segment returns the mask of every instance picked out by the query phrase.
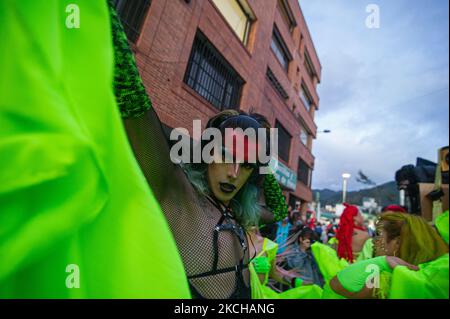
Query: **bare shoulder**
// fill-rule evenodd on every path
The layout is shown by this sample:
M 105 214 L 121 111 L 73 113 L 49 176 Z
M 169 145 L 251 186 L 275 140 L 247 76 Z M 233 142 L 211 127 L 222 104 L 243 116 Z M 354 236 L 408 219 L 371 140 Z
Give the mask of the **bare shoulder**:
M 357 236 L 359 238 L 363 239 L 363 238 L 367 239 L 371 237 L 370 236 L 368 232 L 363 230 L 355 229 L 353 233 L 353 236 Z

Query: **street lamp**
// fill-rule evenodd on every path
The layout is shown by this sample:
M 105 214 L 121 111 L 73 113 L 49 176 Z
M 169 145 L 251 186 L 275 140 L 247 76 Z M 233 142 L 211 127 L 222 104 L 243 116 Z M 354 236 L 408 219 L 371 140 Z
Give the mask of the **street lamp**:
M 347 186 L 348 180 L 349 179 L 351 178 L 351 174 L 347 173 L 343 173 L 345 174 L 342 174 L 343 182 L 343 203 L 347 202 L 346 201 Z
M 318 133 L 322 133 L 326 134 L 331 133 L 331 130 L 327 129 L 326 130 L 318 131 L 316 132 Z

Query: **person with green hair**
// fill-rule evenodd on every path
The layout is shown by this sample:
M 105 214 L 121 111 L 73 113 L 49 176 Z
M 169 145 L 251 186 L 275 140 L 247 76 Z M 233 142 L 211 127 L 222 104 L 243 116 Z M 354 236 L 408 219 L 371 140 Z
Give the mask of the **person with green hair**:
M 343 269 L 331 281 L 326 296 L 340 298 L 387 298 L 398 299 L 421 298 L 448 298 L 448 247 L 436 231 L 422 218 L 418 216 L 396 212 L 387 212 L 382 214 L 377 224 L 377 236 L 374 241 L 376 258 L 355 263 Z
M 168 179 L 173 181 L 173 187 L 166 190 L 161 202 L 174 234 L 181 252 L 189 278 L 191 290 L 195 298 L 228 299 L 251 298 L 249 263 L 252 257 L 250 250 L 251 244 L 246 235 L 247 230 L 258 225 L 262 209 L 258 203 L 259 193 L 264 175 L 260 175 L 261 162 L 253 163 L 245 161 L 247 154 L 239 154 L 239 148 L 222 149 L 220 154 L 213 154 L 213 162 L 187 163 L 173 166 L 173 171 L 179 171 L 176 179 L 169 175 Z M 219 130 L 223 139 L 227 139 L 229 129 L 260 129 L 266 126 L 265 119 L 258 115 L 228 110 L 219 113 L 208 121 L 206 128 Z M 226 152 L 230 152 L 235 156 L 232 163 L 223 162 Z M 171 196 L 184 203 L 179 210 L 173 204 Z M 158 172 L 152 171 L 153 175 L 163 174 L 164 171 Z M 201 145 L 202 150 L 207 146 Z
M 0 173 L 0 298 L 190 298 L 186 274 L 172 234 L 156 199 L 144 178 L 127 139 L 113 89 L 115 51 L 113 45 L 111 20 L 106 1 L 76 0 L 70 2 L 58 0 L 14 1 L 0 1 L 0 51 L 2 55 L 0 62 Z

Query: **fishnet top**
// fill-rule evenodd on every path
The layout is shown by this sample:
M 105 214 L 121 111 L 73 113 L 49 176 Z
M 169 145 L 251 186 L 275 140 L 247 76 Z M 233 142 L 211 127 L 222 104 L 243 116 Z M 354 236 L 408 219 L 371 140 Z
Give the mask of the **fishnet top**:
M 125 120 L 127 132 L 137 158 L 146 178 L 162 208 L 166 216 L 176 241 L 195 297 L 226 299 L 231 298 L 250 298 L 249 283 L 249 273 L 247 268 L 239 270 L 240 261 L 247 265 L 249 259 L 247 238 L 243 236 L 245 245 L 243 249 L 238 236 L 231 231 L 219 231 L 217 237 L 217 248 L 214 244 L 214 234 L 223 213 L 213 201 L 197 193 L 180 167 L 172 163 L 169 156 L 169 147 L 156 113 L 150 109 L 143 117 L 133 118 Z M 224 219 L 223 225 L 235 226 L 238 233 L 241 228 L 233 218 L 228 217 Z M 215 254 L 217 252 L 217 272 L 213 270 Z M 229 271 L 221 273 L 223 269 Z

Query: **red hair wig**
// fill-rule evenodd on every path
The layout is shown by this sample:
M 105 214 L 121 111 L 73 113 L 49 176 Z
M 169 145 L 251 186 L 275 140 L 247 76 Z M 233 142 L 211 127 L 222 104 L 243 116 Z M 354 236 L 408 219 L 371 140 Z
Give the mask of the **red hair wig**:
M 353 262 L 352 241 L 353 233 L 355 228 L 360 229 L 363 228 L 355 226 L 354 221 L 354 217 L 358 215 L 359 211 L 357 207 L 346 203 L 344 203 L 345 208 L 340 218 L 340 221 L 336 236 L 338 243 L 338 256 L 347 260 L 350 262 Z

